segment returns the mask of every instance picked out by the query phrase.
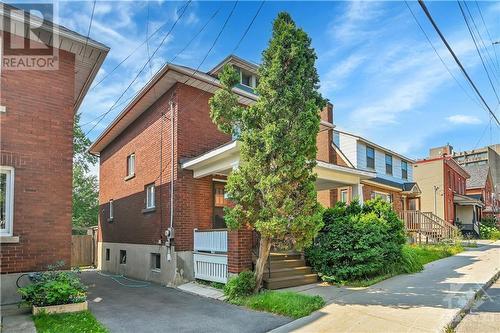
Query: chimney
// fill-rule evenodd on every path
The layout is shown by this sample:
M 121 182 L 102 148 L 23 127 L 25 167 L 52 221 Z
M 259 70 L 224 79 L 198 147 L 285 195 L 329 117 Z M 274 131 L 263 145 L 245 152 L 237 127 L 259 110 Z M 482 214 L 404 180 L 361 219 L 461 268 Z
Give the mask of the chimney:
M 429 151 L 429 156 L 430 158 L 434 158 L 452 155 L 453 153 L 453 148 L 449 143 L 444 146 L 432 148 Z

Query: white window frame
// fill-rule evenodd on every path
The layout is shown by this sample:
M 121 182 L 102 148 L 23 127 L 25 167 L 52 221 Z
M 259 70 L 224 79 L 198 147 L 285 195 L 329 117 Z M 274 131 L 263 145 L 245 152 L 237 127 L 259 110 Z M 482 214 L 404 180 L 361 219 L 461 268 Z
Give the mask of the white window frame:
M 127 156 L 127 177 L 131 177 L 135 175 L 135 153 L 133 153 Z
M 386 199 L 385 201 L 389 203 L 392 203 L 393 201 L 392 195 L 389 193 L 378 191 L 372 191 L 373 195 L 372 194 L 372 199 L 374 199 L 378 197 L 382 197 L 382 199 Z
M 7 109 L 6 111 L 6 106 L 0 105 L 0 113 L 6 113 Z
M 155 184 L 153 183 L 146 186 L 146 209 L 152 209 L 156 207 L 155 204 Z M 151 197 L 150 195 L 151 193 Z
M 0 236 L 13 236 L 13 232 L 14 200 L 14 191 L 15 175 L 15 171 L 13 167 L 9 166 L 0 166 L 0 173 L 6 174 L 6 191 L 5 195 L 6 205 L 6 210 L 5 214 L 6 218 L 6 225 L 5 229 L 0 229 Z
M 109 202 L 109 219 L 110 221 L 114 219 L 114 214 L 113 199 L 110 199 Z
M 349 193 L 348 189 L 341 189 L 340 192 L 340 201 L 346 203 L 348 202 L 349 197 Z M 345 199 L 344 201 L 343 195 L 345 192 Z

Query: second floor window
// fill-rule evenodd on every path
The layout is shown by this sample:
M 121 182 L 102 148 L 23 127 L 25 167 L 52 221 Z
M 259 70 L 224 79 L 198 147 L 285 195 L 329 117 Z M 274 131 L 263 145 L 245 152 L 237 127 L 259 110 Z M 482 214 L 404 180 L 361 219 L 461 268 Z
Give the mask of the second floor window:
M 366 149 L 366 164 L 367 168 L 375 169 L 375 155 L 374 148 L 367 146 Z
M 386 174 L 391 175 L 393 174 L 393 165 L 392 156 L 390 155 L 385 155 L 385 156 Z
M 401 167 L 402 175 L 402 179 L 408 179 L 408 163 L 405 161 L 401 161 Z
M 146 209 L 156 208 L 155 207 L 155 185 L 153 184 L 151 184 L 146 186 Z
M 127 156 L 127 177 L 131 177 L 131 176 L 135 175 L 135 154 L 130 154 L 132 155 Z

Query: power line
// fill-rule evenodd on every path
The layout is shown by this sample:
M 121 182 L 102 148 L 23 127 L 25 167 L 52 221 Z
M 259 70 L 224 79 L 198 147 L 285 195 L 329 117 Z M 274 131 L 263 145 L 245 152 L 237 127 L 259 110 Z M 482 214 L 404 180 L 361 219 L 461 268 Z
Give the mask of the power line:
M 418 0 L 418 2 L 421 7 L 434 28 L 449 51 L 467 79 L 470 83 L 474 89 L 474 90 L 478 95 L 487 108 L 489 113 L 492 115 L 498 125 L 500 125 L 500 122 L 485 100 L 472 80 L 460 61 L 451 47 L 435 22 L 427 8 L 423 0 Z
M 439 53 L 434 45 L 430 39 L 430 38 L 416 17 L 416 16 L 409 5 L 407 1 L 405 0 L 405 3 L 413 18 L 420 29 L 424 35 L 426 39 L 443 65 L 451 76 L 462 90 L 471 100 L 472 101 L 481 108 L 487 111 L 489 111 L 475 99 L 471 96 L 458 80 L 452 72 L 444 60 Z
M 192 43 L 205 29 L 213 19 L 217 16 L 220 11 L 222 7 L 223 3 L 221 3 L 221 5 L 213 12 L 211 16 L 201 28 L 189 41 L 169 62 L 172 62 L 189 47 Z M 123 102 L 113 107 L 113 110 L 124 104 L 125 104 L 131 100 L 135 97 L 137 93 L 135 93 Z M 103 113 L 98 116 L 90 121 L 83 124 L 80 126 L 85 126 L 91 123 L 93 123 L 104 115 L 104 113 Z
M 133 50 L 124 58 L 109 72 L 106 75 L 90 88 L 89 92 L 93 90 L 109 77 L 125 62 L 138 50 L 145 44 L 149 42 L 153 37 L 165 27 L 169 24 L 166 22 L 157 29 L 150 35 L 139 45 Z M 188 1 L 184 6 L 180 8 L 181 12 L 185 10 L 185 8 L 189 5 L 190 1 Z M 149 0 L 148 3 L 149 5 Z
M 244 32 L 237 44 L 234 48 L 232 52 L 233 53 L 238 49 L 241 43 L 244 39 L 249 31 L 254 22 L 256 18 L 260 12 L 265 2 L 265 0 L 263 0 L 260 4 L 255 14 Z
M 499 72 L 500 70 L 500 65 L 498 61 L 498 56 L 496 50 L 496 49 L 493 44 L 493 40 L 488 29 L 483 16 L 482 11 L 477 0 L 475 2 L 475 3 L 481 18 L 483 24 L 486 30 L 488 37 L 489 38 L 492 45 L 493 50 L 495 57 L 496 62 Z
M 170 29 L 164 37 L 153 53 L 148 59 L 134 78 L 123 92 L 108 111 L 103 114 L 101 118 L 85 135 L 87 136 L 104 118 L 121 99 L 128 90 L 135 82 L 138 78 L 144 69 L 149 63 L 163 44 L 175 27 L 186 11 L 188 7 L 192 0 L 189 0 L 181 13 L 177 18 Z
M 84 58 L 85 56 L 86 51 L 88 44 L 88 43 L 90 36 L 91 28 L 92 26 L 95 9 L 96 4 L 96 0 L 94 0 L 89 24 L 87 34 L 84 50 L 83 55 Z
M 481 60 L 481 62 L 486 73 L 491 86 L 494 92 L 498 102 L 500 102 L 500 100 L 497 93 L 491 78 L 489 71 L 486 66 L 484 59 L 480 51 L 475 37 L 473 33 L 470 25 L 464 11 L 462 6 L 459 0 L 457 0 L 461 12 L 467 27 L 475 46 L 477 52 Z M 470 12 L 468 8 L 468 6 L 466 6 L 467 11 L 468 11 L 471 18 L 478 33 L 479 38 L 482 42 L 482 37 L 481 37 Z M 486 47 L 484 46 L 484 42 L 483 41 L 483 46 Z M 496 76 L 495 74 L 495 78 L 496 80 Z

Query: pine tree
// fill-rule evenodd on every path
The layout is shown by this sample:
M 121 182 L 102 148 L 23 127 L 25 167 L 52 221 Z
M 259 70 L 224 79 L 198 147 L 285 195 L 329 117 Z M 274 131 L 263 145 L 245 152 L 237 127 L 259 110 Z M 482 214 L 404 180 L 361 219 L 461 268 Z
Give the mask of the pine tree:
M 240 143 L 240 166 L 229 175 L 226 190 L 235 206 L 225 209 L 225 222 L 230 229 L 244 228 L 249 225 L 260 233 L 259 256 L 256 265 L 255 274 L 257 282 L 256 291 L 260 288 L 265 265 L 272 247 L 300 249 L 310 244 L 322 226 L 321 211 L 315 187 L 316 174 L 312 171 L 316 164 L 316 142 L 320 121 L 319 113 L 326 103 L 318 91 L 319 79 L 315 66 L 316 54 L 311 45 L 311 40 L 303 30 L 297 27 L 288 13 L 281 12 L 274 22 L 272 35 L 258 71 L 259 83 L 256 89 L 260 99 L 247 109 L 238 104 L 236 95 L 230 90 L 239 81 L 236 70 L 230 65 L 225 66 L 219 78 L 223 87 L 210 100 L 211 118 L 221 131 L 237 136 Z

